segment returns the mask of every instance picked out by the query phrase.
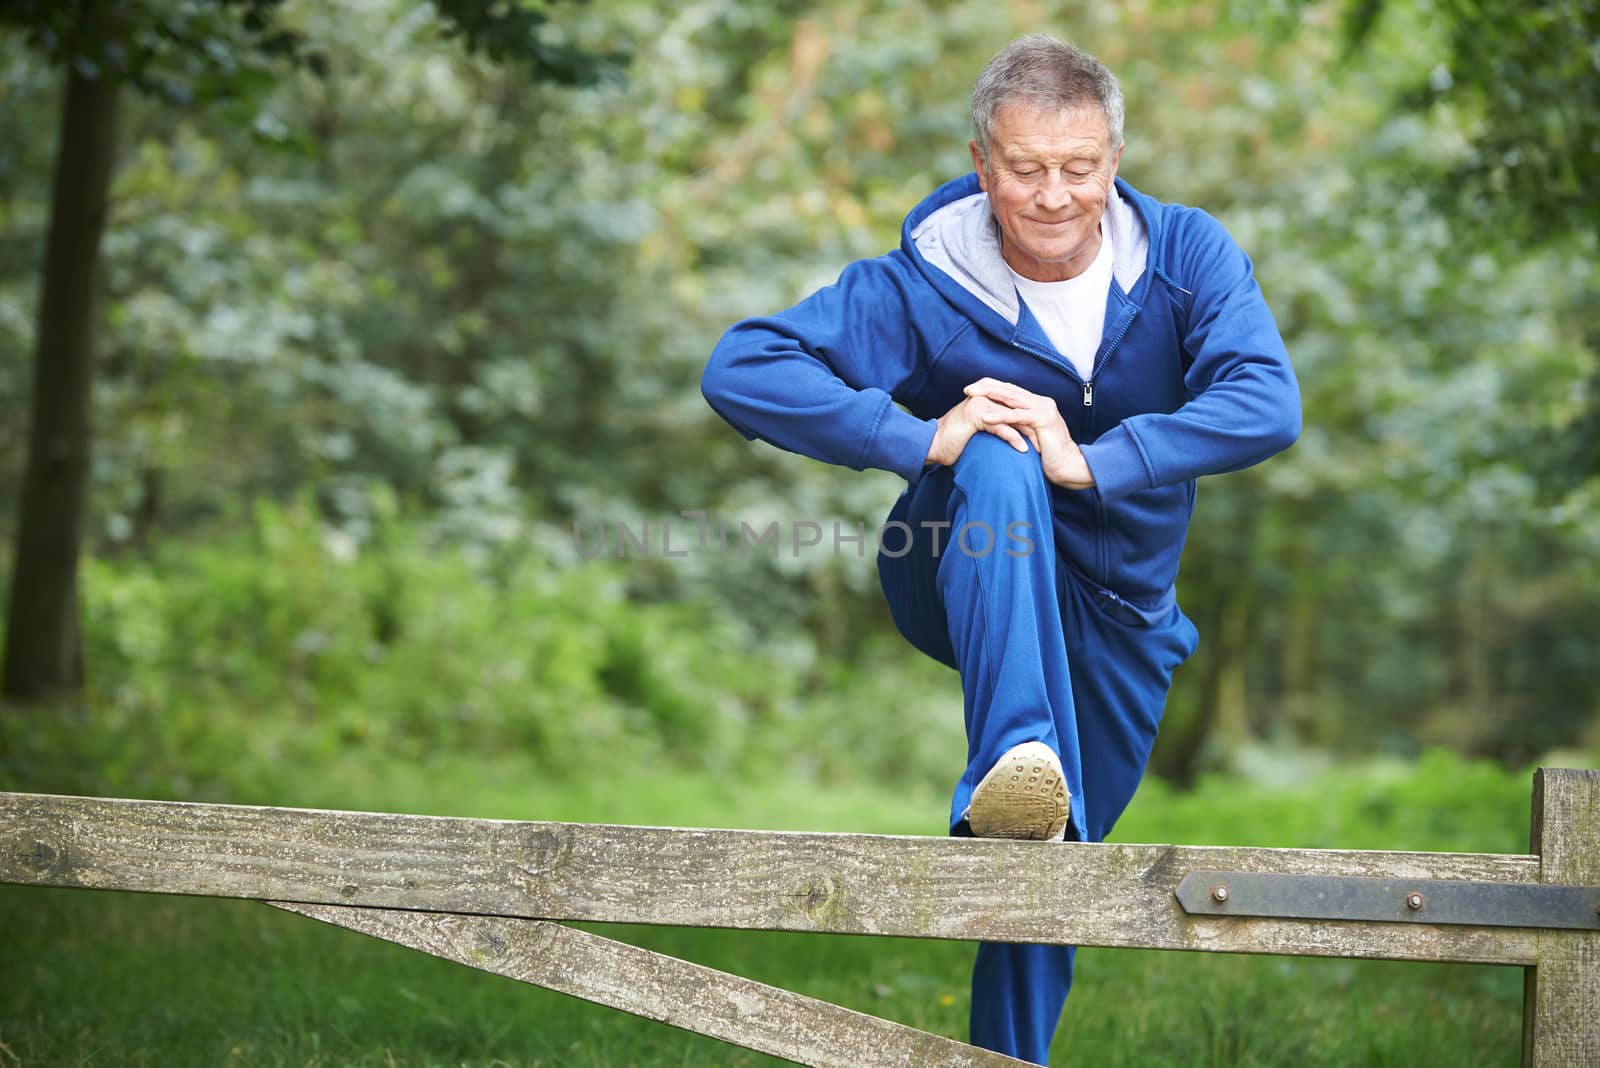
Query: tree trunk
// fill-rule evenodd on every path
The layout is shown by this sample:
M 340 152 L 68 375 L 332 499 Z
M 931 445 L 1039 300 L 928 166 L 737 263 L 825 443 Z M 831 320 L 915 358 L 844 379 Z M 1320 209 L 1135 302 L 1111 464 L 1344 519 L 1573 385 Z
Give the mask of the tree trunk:
M 68 66 L 40 296 L 30 439 L 23 483 L 7 619 L 4 672 L 0 690 L 7 697 L 33 699 L 80 691 L 83 681 L 78 589 L 78 558 L 85 529 L 91 449 L 90 421 L 100 248 L 107 215 L 116 144 L 118 83 L 107 73 L 92 81 Z
M 1205 740 L 1207 744 L 1218 748 L 1224 757 L 1231 760 L 1251 739 L 1252 731 L 1249 720 L 1247 670 L 1250 657 L 1253 616 L 1251 598 L 1244 594 L 1226 599 L 1223 603 L 1216 640 L 1217 653 L 1207 691 L 1207 702 L 1213 713 L 1211 728 Z
M 1196 558 L 1196 566 L 1186 571 L 1197 603 L 1194 619 L 1202 634 L 1199 654 L 1184 671 L 1199 672 L 1197 707 L 1181 720 L 1165 718 L 1151 762 L 1152 771 L 1183 789 L 1192 786 L 1206 766 L 1228 758 L 1251 738 L 1247 668 L 1256 636 L 1258 617 L 1253 590 L 1241 587 L 1231 577 L 1248 573 L 1249 547 L 1255 540 L 1254 530 L 1242 526 L 1235 529 L 1239 544 L 1229 553 Z

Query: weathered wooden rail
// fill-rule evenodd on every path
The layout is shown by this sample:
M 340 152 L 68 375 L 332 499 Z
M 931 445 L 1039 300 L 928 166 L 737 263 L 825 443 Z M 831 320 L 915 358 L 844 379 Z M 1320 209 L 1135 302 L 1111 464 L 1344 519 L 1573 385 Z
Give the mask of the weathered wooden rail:
M 1097 844 L 1050 844 L 915 837 L 677 829 L 510 821 L 0 793 L 0 883 L 247 898 L 808 1065 L 995 1065 L 1019 1063 L 965 1044 L 573 929 L 553 921 L 591 921 L 1509 965 L 1526 968 L 1523 1063 L 1537 1066 L 1600 1065 L 1600 772 L 1546 769 L 1535 775 L 1531 854 L 1511 855 Z

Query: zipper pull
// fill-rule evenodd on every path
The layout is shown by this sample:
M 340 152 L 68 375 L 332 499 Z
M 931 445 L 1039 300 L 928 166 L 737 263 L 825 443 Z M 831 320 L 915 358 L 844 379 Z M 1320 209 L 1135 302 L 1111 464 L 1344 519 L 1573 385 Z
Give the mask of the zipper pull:
M 1092 407 L 1093 403 L 1093 385 L 1092 380 L 1085 380 L 1083 390 L 1083 403 L 1084 407 Z

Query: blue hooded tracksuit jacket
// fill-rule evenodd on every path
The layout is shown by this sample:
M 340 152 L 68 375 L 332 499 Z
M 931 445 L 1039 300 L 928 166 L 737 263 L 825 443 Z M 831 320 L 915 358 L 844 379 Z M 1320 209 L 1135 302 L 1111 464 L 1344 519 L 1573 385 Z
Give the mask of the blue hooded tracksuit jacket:
M 1201 210 L 1158 202 L 1117 179 L 1102 220 L 1113 246 L 1113 272 L 1101 343 L 1087 380 L 1052 345 L 1020 297 L 1001 254 L 999 230 L 974 174 L 943 184 L 906 217 L 899 250 L 849 265 L 836 282 L 777 315 L 740 321 L 718 342 L 701 384 L 711 406 L 744 435 L 832 463 L 897 472 L 909 482 L 880 535 L 879 574 L 895 623 L 912 644 L 962 673 L 969 762 L 954 791 L 951 830 L 960 834 L 973 788 L 1009 747 L 1042 740 L 1060 755 L 1072 801 L 1068 838 L 1101 842 L 1133 796 L 1153 744 L 1173 670 L 1192 653 L 1198 636 L 1175 602 L 1174 585 L 1199 476 L 1245 468 L 1287 447 L 1300 431 L 1300 395 L 1284 346 L 1246 257 L 1220 225 Z M 1043 1064 L 1071 981 L 1073 954 L 1068 947 L 982 944 L 973 976 L 972 1040 L 979 1045 Z M 1067 490 L 1047 483 L 1036 453 L 1020 453 L 993 435 L 977 433 L 952 467 L 924 467 L 938 418 L 964 399 L 963 387 L 987 376 L 1054 398 L 1095 479 L 1093 489 Z

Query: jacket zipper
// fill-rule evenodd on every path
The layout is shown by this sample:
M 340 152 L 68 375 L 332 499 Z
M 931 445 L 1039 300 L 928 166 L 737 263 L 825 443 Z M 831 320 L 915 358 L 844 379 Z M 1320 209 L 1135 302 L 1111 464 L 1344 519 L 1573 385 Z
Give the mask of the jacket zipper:
M 1083 407 L 1093 407 L 1093 374 L 1098 371 L 1099 365 L 1092 369 L 1090 378 L 1085 379 L 1070 363 L 1054 352 L 1044 350 L 1014 338 L 1010 342 L 1015 348 L 1041 358 L 1080 380 L 1083 388 Z M 1123 333 L 1119 333 L 1113 344 L 1120 340 Z
M 1106 347 L 1105 352 L 1092 368 L 1089 377 L 1083 381 L 1083 407 L 1093 407 L 1093 392 L 1094 380 L 1103 369 L 1110 356 L 1120 344 L 1141 309 L 1139 305 L 1133 305 L 1132 310 L 1121 327 Z
M 1092 570 L 1093 576 L 1102 586 L 1109 582 L 1109 566 L 1106 531 L 1108 524 L 1107 508 L 1096 491 L 1094 497 L 1096 524 L 1094 541 L 1095 557 Z M 1088 378 L 1081 378 L 1085 408 L 1093 408 L 1093 380 L 1125 335 L 1139 309 L 1135 306 L 1134 313 L 1113 338 L 1104 355 L 1094 366 Z M 1070 363 L 1060 358 L 1058 354 L 1042 350 L 1026 343 L 1013 336 L 1011 340 L 1013 347 L 1041 358 L 1061 368 L 1074 377 L 1080 377 Z M 1090 427 L 1092 433 L 1093 421 L 1091 412 Z

